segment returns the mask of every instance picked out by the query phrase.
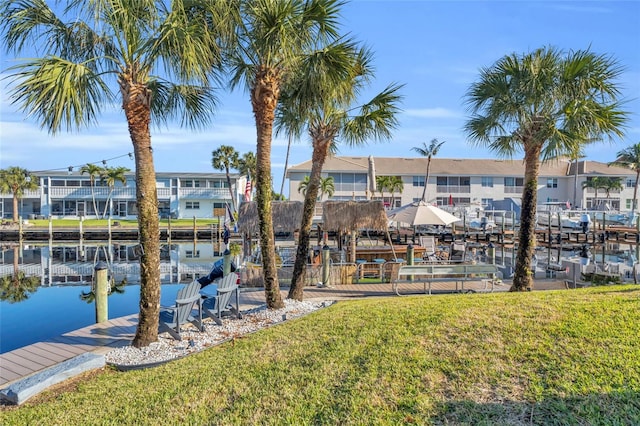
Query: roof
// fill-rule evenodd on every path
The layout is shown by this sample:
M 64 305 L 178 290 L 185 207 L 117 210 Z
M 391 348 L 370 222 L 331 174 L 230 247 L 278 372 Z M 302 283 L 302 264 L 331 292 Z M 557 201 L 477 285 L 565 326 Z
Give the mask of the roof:
M 520 160 L 494 159 L 469 159 L 431 158 L 430 176 L 462 176 L 520 176 L 524 174 L 524 162 Z M 406 175 L 410 176 L 424 174 L 426 170 L 428 161 L 427 157 L 374 157 L 376 175 Z M 343 157 L 333 156 L 328 157 L 323 167 L 323 173 L 336 173 L 360 170 L 365 174 L 368 170 L 368 157 L 359 157 L 347 156 Z M 624 175 L 636 175 L 633 171 L 628 169 L 593 161 L 581 161 L 579 173 L 585 174 L 597 174 L 617 176 Z M 540 170 L 539 176 L 566 176 L 573 175 L 573 170 L 564 158 L 543 163 Z M 294 172 L 309 172 L 311 168 L 311 160 L 289 167 L 287 174 Z

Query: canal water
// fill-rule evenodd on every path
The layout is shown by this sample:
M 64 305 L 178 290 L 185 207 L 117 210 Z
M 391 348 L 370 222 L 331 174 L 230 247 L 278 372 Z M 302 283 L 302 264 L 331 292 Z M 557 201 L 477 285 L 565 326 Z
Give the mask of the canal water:
M 139 312 L 139 245 L 135 242 L 105 242 L 83 243 L 31 243 L 0 246 L 0 295 L 0 354 L 93 324 L 96 320 L 95 305 L 92 298 L 93 274 L 97 262 L 105 262 L 115 285 L 108 299 L 109 319 Z M 221 258 L 218 245 L 213 243 L 186 242 L 161 246 L 161 305 L 171 305 L 179 288 L 196 278 L 208 274 L 215 261 Z M 23 278 L 19 281 L 13 280 L 16 276 Z

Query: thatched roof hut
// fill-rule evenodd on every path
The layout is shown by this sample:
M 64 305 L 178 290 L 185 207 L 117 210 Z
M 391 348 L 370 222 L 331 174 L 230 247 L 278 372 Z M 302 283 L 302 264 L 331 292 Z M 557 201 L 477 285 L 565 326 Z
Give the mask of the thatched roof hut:
M 323 204 L 323 229 L 328 230 L 346 232 L 355 231 L 361 229 L 370 229 L 380 231 L 386 231 L 388 228 L 388 221 L 382 201 L 377 200 L 375 201 L 325 201 Z
M 272 216 L 274 232 L 294 232 L 300 225 L 303 208 L 303 203 L 299 201 L 272 201 Z M 246 202 L 240 205 L 238 217 L 238 228 L 241 233 L 252 234 L 259 232 L 259 223 L 256 202 Z

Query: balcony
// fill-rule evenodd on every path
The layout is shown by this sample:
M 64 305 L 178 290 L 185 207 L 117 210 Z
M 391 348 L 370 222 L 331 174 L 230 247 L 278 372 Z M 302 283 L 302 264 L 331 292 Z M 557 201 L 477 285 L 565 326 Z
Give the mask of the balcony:
M 230 199 L 230 194 L 228 188 L 179 188 L 179 195 L 180 199 Z
M 524 187 L 522 186 L 505 186 L 504 188 L 504 192 L 506 193 L 513 194 L 522 194 Z
M 470 193 L 471 189 L 470 185 L 437 185 L 436 187 L 437 189 L 437 193 L 445 193 L 450 194 L 457 193 L 455 194 L 464 193 Z

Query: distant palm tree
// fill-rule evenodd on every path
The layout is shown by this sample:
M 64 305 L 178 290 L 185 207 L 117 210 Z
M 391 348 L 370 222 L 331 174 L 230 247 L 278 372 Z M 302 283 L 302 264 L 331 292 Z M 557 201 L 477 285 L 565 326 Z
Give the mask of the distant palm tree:
M 25 190 L 35 190 L 39 187 L 37 178 L 25 169 L 18 167 L 10 167 L 6 169 L 0 170 L 0 193 L 11 193 L 13 197 L 13 222 L 17 223 L 19 219 L 19 201 L 23 196 Z
M 633 200 L 630 217 L 633 218 L 637 207 L 637 196 L 640 177 L 640 142 L 639 142 L 624 149 L 618 152 L 616 160 L 609 163 L 609 166 L 618 166 L 625 167 L 632 170 L 636 173 L 633 196 Z
M 533 289 L 533 275 L 532 262 L 535 246 L 535 223 L 539 172 L 541 163 L 555 157 L 579 152 L 579 146 L 591 139 L 600 140 L 604 137 L 622 136 L 628 113 L 620 109 L 620 88 L 616 81 L 623 69 L 608 55 L 596 55 L 588 51 L 572 51 L 566 54 L 548 46 L 523 55 L 510 54 L 500 59 L 490 67 L 481 69 L 480 80 L 472 84 L 466 95 L 471 117 L 465 125 L 465 129 L 471 141 L 484 146 L 504 157 L 511 157 L 518 152 L 524 152 L 525 167 L 518 249 L 512 291 L 524 291 Z
M 308 186 L 310 181 L 310 179 L 309 175 L 305 175 L 298 185 L 298 193 L 302 193 L 302 195 L 306 195 Z
M 390 188 L 390 182 L 391 176 L 383 175 L 377 175 L 376 178 L 376 187 L 380 194 L 383 204 L 384 202 L 384 196 L 386 190 L 387 192 Z
M 256 169 L 257 166 L 255 152 L 250 151 L 243 154 L 238 160 L 238 171 L 243 175 L 247 176 L 247 177 L 251 183 L 250 186 L 250 193 L 252 192 L 255 185 Z
M 98 209 L 97 207 L 95 195 L 95 187 L 96 179 L 100 177 L 104 170 L 103 168 L 94 164 L 88 163 L 80 168 L 81 175 L 88 174 L 90 179 L 90 188 L 92 197 L 93 207 L 93 212 L 97 219 L 99 217 Z
M 432 157 L 437 155 L 441 147 L 446 141 L 439 142 L 436 138 L 433 138 L 428 145 L 425 141 L 421 147 L 413 147 L 412 150 L 418 153 L 422 156 L 428 158 L 427 164 L 427 168 L 425 178 L 425 185 L 423 191 L 421 200 L 426 202 L 426 194 L 430 172 L 430 165 Z
M 618 190 L 622 190 L 623 188 L 622 182 L 621 178 L 617 177 L 608 177 L 604 178 L 604 183 L 602 187 L 605 191 L 607 200 L 609 200 L 611 191 Z
M 105 167 L 101 173 L 100 180 L 106 184 L 109 189 L 108 195 L 106 201 L 105 208 L 102 216 L 104 219 L 107 215 L 107 210 L 109 210 L 109 217 L 112 213 L 110 206 L 112 199 L 112 197 L 116 182 L 120 182 L 124 185 L 126 185 L 126 174 L 131 170 L 125 167 L 119 166 L 117 167 Z
M 398 176 L 390 176 L 390 179 L 388 185 L 388 190 L 390 191 L 391 195 L 391 208 L 395 208 L 395 193 L 398 192 L 402 193 L 404 189 L 402 178 Z
M 321 178 L 319 190 L 320 195 L 319 196 L 319 201 L 322 201 L 325 194 L 330 198 L 335 193 L 335 189 L 334 178 L 331 176 Z
M 594 189 L 595 194 L 594 195 L 594 200 L 597 204 L 598 194 L 598 190 L 604 188 L 606 184 L 606 178 L 602 176 L 595 176 L 593 177 L 589 177 L 586 181 L 582 182 L 583 189 L 589 188 Z
M 237 169 L 239 165 L 239 153 L 231 146 L 223 145 L 212 152 L 212 165 L 214 169 L 225 171 L 228 189 L 231 197 L 233 212 L 237 212 L 236 199 L 231 183 L 230 170 L 233 169 Z

